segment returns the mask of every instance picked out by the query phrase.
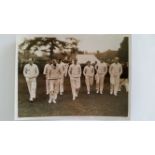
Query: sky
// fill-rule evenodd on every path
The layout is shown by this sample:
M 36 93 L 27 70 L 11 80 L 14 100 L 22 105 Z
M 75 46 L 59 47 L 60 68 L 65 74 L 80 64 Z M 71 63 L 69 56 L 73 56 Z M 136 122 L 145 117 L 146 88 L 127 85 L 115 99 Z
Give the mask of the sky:
M 36 36 L 41 37 L 39 36 L 52 37 L 56 37 L 57 39 L 64 40 L 68 37 L 72 37 L 76 38 L 80 41 L 78 46 L 80 50 L 83 50 L 93 52 L 98 50 L 101 51 L 105 51 L 109 49 L 114 50 L 118 50 L 120 46 L 120 44 L 125 36 L 129 36 L 130 35 L 120 34 L 75 34 L 67 35 L 65 34 L 53 35 L 47 34 L 49 35 L 18 35 L 17 37 L 17 41 L 21 42 L 25 38 L 32 38 Z

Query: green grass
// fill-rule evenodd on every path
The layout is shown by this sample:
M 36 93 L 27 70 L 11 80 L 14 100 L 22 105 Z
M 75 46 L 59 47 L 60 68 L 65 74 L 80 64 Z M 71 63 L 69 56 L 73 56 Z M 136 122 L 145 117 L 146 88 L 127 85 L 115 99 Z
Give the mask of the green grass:
M 94 84 L 92 92 L 89 96 L 88 94 L 87 96 L 85 83 L 83 77 L 82 80 L 82 84 L 79 96 L 76 101 L 72 101 L 72 97 L 69 78 L 65 78 L 65 92 L 63 96 L 58 95 L 57 104 L 48 104 L 48 97 L 45 93 L 45 81 L 44 76 L 40 75 L 37 81 L 38 81 L 37 92 L 37 100 L 33 103 L 29 103 L 28 99 L 29 99 L 28 91 L 27 88 L 25 80 L 23 76 L 24 75 L 19 75 L 19 88 L 18 109 L 18 113 L 19 117 L 30 117 L 51 116 L 127 116 L 128 114 L 128 95 L 123 88 L 121 92 L 120 91 L 117 97 L 109 95 L 109 83 L 108 78 L 106 79 L 105 83 L 105 88 L 104 93 L 103 95 L 97 94 L 95 92 L 95 84 Z

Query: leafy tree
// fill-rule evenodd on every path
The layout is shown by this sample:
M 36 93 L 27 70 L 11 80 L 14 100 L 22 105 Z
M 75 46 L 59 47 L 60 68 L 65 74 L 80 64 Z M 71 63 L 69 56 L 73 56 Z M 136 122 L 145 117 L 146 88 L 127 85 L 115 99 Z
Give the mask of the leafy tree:
M 66 38 L 66 41 L 62 41 L 57 39 L 58 38 L 52 37 L 34 37 L 36 38 L 29 39 L 25 39 L 19 46 L 19 50 L 24 51 L 24 53 L 30 53 L 31 49 L 35 54 L 35 51 L 37 51 L 43 46 L 49 46 L 48 49 L 43 50 L 42 48 L 41 51 L 46 53 L 47 55 L 47 51 L 49 53 L 49 57 L 52 58 L 58 57 L 63 58 L 64 58 L 68 55 L 69 56 L 73 54 L 77 54 L 78 52 L 78 46 L 79 40 L 76 40 L 78 39 L 72 37 L 68 38 Z M 54 53 L 55 48 L 56 49 L 59 49 L 59 53 Z
M 120 47 L 118 51 L 118 55 L 121 61 L 126 62 L 128 61 L 128 55 L 129 51 L 128 44 L 128 37 L 124 37 L 124 38 L 121 44 L 120 43 Z
M 24 51 L 30 51 L 32 47 L 33 49 L 34 47 L 34 51 L 37 51 L 39 47 L 43 46 L 47 46 L 48 44 L 49 48 L 48 50 L 42 50 L 42 52 L 49 52 L 50 54 L 50 58 L 52 58 L 54 53 L 54 50 L 57 48 L 62 48 L 64 47 L 65 49 L 66 43 L 66 42 L 58 40 L 57 38 L 40 37 L 39 37 L 36 37 L 32 39 L 24 39 L 26 40 L 19 45 L 19 50 L 24 49 Z

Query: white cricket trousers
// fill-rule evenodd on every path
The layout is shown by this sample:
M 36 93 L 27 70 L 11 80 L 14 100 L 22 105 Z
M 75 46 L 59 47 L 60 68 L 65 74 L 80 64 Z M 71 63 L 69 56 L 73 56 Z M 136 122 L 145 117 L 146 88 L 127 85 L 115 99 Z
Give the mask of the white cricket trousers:
M 32 100 L 36 98 L 36 89 L 37 85 L 36 78 L 26 78 L 26 80 L 27 84 L 30 97 L 30 100 Z
M 87 86 L 87 92 L 90 92 L 90 88 L 93 84 L 93 77 L 87 76 L 85 78 L 86 88 Z
M 110 91 L 113 93 L 113 91 L 116 96 L 119 89 L 120 81 L 120 76 L 118 75 L 114 75 L 116 76 L 111 75 L 110 77 L 111 89 Z
M 59 79 L 51 79 L 49 80 L 50 84 L 50 94 L 49 95 L 50 99 L 56 100 L 57 98 L 57 97 L 59 90 Z
M 64 91 L 64 77 L 61 77 L 59 80 L 59 89 L 60 93 L 63 93 Z
M 79 94 L 77 94 L 77 90 L 79 90 L 81 85 L 81 81 L 79 76 L 79 78 L 75 78 L 71 77 L 70 79 L 72 92 L 73 97 L 75 97 Z
M 50 80 L 48 79 L 46 79 L 46 94 L 49 94 L 50 92 Z
M 102 93 L 104 88 L 104 83 L 105 75 L 100 74 L 96 74 L 96 89 L 98 92 L 99 90 L 101 94 Z

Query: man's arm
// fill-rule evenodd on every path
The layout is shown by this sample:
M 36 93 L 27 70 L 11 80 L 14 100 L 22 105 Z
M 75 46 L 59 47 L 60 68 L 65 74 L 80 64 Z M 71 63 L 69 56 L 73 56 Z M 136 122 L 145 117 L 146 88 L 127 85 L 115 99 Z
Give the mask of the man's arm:
M 120 65 L 120 70 L 119 68 L 120 72 L 120 76 L 122 74 L 123 70 L 122 65 Z
M 94 71 L 94 67 L 92 65 L 92 74 L 93 76 L 95 72 Z
M 107 67 L 107 63 L 105 66 L 105 73 L 106 75 L 108 70 Z
M 85 77 L 86 75 L 86 67 L 84 67 L 83 74 Z
M 47 65 L 45 65 L 43 73 L 45 76 L 47 73 Z
M 98 68 L 98 64 L 95 65 L 95 70 L 97 71 Z
M 34 76 L 38 77 L 39 75 L 39 69 L 37 65 L 36 64 L 35 71 L 36 75 Z
M 24 78 L 25 77 L 27 77 L 27 71 L 26 66 L 25 64 L 23 71 Z
M 79 66 L 79 73 L 81 77 L 82 72 L 80 64 Z
M 69 65 L 67 63 L 65 66 L 65 78 L 67 75 Z
M 109 72 L 111 76 L 112 73 L 112 63 L 109 68 Z
M 71 74 L 72 66 L 69 66 L 68 73 L 71 78 Z

